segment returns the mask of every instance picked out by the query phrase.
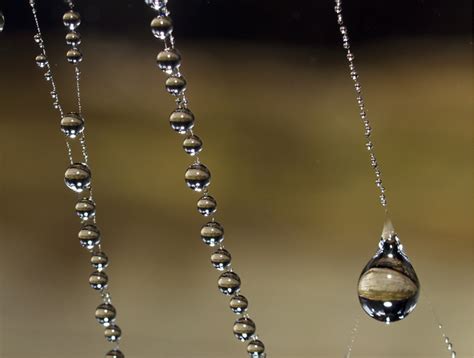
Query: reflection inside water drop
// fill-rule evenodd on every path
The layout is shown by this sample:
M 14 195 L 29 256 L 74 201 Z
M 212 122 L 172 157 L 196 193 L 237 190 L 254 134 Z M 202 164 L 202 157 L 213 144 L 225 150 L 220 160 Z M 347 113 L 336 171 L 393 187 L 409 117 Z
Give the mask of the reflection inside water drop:
M 403 251 L 403 248 L 389 221 L 385 225 L 377 253 L 368 263 L 363 270 L 360 276 L 358 286 L 358 294 L 360 303 L 365 312 L 370 316 L 375 319 L 389 324 L 403 319 L 415 309 L 418 300 L 420 289 L 420 284 L 415 271 L 408 258 Z

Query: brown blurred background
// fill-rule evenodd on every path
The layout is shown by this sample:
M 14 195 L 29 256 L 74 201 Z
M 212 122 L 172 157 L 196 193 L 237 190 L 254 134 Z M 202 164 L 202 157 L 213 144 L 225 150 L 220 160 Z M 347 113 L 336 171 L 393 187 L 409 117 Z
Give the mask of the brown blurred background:
M 352 357 L 449 357 L 431 314 L 430 300 L 461 358 L 474 356 L 473 142 L 472 75 L 470 4 L 435 1 L 369 2 L 347 4 L 348 25 L 356 37 L 354 45 L 392 213 L 392 219 L 421 280 L 423 292 L 417 310 L 404 321 L 387 327 L 370 319 L 360 310 L 355 289 L 359 273 L 376 249 L 383 221 L 362 137 L 362 129 L 330 2 L 303 2 L 289 9 L 287 2 L 265 3 L 209 1 L 172 1 L 192 111 L 197 115 L 196 133 L 204 140 L 203 162 L 213 171 L 212 193 L 219 202 L 218 220 L 226 227 L 226 247 L 233 253 L 235 269 L 243 279 L 243 292 L 250 300 L 250 312 L 272 358 L 344 357 L 355 318 L 361 322 Z M 103 247 L 111 259 L 110 286 L 124 334 L 122 347 L 128 358 L 236 358 L 246 356 L 245 346 L 234 339 L 231 330 L 234 318 L 227 301 L 216 289 L 217 273 L 209 265 L 210 250 L 199 241 L 199 227 L 205 222 L 194 209 L 198 196 L 185 187 L 182 174 L 191 160 L 181 151 L 181 137 L 170 130 L 167 118 L 174 104 L 163 88 L 164 75 L 154 66 L 154 56 L 161 46 L 149 33 L 148 24 L 153 15 L 140 1 L 79 2 L 83 11 L 83 99 Z M 65 188 L 62 177 L 67 163 L 57 114 L 51 107 L 47 84 L 34 64 L 33 24 L 25 2 L 1 2 L 8 23 L 0 37 L 1 94 L 0 163 L 1 167 L 0 358 L 101 358 L 108 347 L 92 314 L 100 299 L 86 284 L 91 270 L 86 253 L 75 239 L 79 224 L 72 209 L 76 196 Z M 59 21 L 64 5 L 38 1 L 50 53 L 65 108 L 73 108 L 72 71 L 64 59 L 63 29 Z

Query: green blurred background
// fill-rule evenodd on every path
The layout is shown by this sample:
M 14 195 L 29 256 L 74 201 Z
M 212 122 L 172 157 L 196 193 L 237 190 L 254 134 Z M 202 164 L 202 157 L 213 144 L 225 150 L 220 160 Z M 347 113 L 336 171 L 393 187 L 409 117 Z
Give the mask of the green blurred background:
M 352 357 L 449 357 L 430 311 L 434 307 L 461 358 L 474 356 L 474 303 L 472 62 L 471 39 L 464 34 L 418 36 L 393 36 L 361 41 L 354 46 L 394 223 L 419 276 L 423 291 L 417 310 L 404 321 L 387 327 L 365 316 L 359 307 L 355 288 L 360 271 L 375 251 L 383 223 L 352 88 L 342 50 L 334 46 L 265 41 L 260 43 L 243 39 L 178 38 L 192 109 L 197 118 L 196 132 L 204 141 L 203 162 L 212 170 L 211 192 L 219 202 L 218 220 L 226 227 L 226 248 L 233 252 L 235 269 L 244 281 L 242 291 L 250 300 L 250 312 L 272 358 L 344 357 L 355 319 L 361 321 Z M 181 137 L 170 130 L 167 119 L 174 102 L 163 90 L 164 75 L 154 68 L 154 57 L 160 46 L 148 33 L 123 35 L 128 29 L 119 27 L 116 34 L 95 29 L 84 38 L 83 101 L 103 246 L 110 258 L 110 287 L 124 334 L 122 347 L 127 357 L 190 358 L 244 358 L 246 347 L 233 338 L 231 330 L 234 317 L 216 286 L 217 274 L 208 262 L 211 251 L 199 241 L 199 227 L 205 222 L 194 209 L 198 196 L 185 187 L 182 174 L 191 161 L 181 149 Z M 73 211 L 75 195 L 64 187 L 63 175 L 67 162 L 57 114 L 51 107 L 48 87 L 32 60 L 36 54 L 31 34 L 20 27 L 1 33 L 0 159 L 1 163 L 0 358 L 101 357 L 108 347 L 92 314 L 100 299 L 86 283 L 91 270 L 86 252 L 80 248 L 75 235 L 80 225 Z M 63 33 L 56 28 L 46 36 L 64 108 L 73 108 L 72 70 L 64 61 Z

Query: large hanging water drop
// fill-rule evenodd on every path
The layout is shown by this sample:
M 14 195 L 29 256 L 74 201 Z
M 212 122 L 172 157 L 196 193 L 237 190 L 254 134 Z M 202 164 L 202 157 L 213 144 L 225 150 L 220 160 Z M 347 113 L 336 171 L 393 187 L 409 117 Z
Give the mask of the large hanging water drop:
M 367 263 L 360 276 L 358 284 L 358 294 L 360 303 L 365 312 L 370 316 L 375 319 L 389 324 L 403 319 L 415 309 L 418 300 L 420 289 L 420 284 L 415 271 L 404 251 L 399 239 L 395 232 L 390 220 L 387 220 L 384 227 L 381 240 L 379 244 L 379 249 L 373 258 Z

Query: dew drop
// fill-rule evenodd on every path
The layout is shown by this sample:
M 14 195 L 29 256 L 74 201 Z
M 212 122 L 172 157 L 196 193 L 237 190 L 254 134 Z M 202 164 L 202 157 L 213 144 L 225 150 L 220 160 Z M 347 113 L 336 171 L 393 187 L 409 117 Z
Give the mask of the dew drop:
M 358 294 L 360 303 L 364 311 L 373 318 L 384 323 L 389 324 L 403 319 L 415 309 L 418 300 L 420 289 L 420 284 L 415 271 L 404 251 L 399 239 L 390 220 L 387 219 L 382 233 L 382 237 L 379 245 L 379 249 L 373 258 L 367 263 L 360 276 L 358 284 Z

